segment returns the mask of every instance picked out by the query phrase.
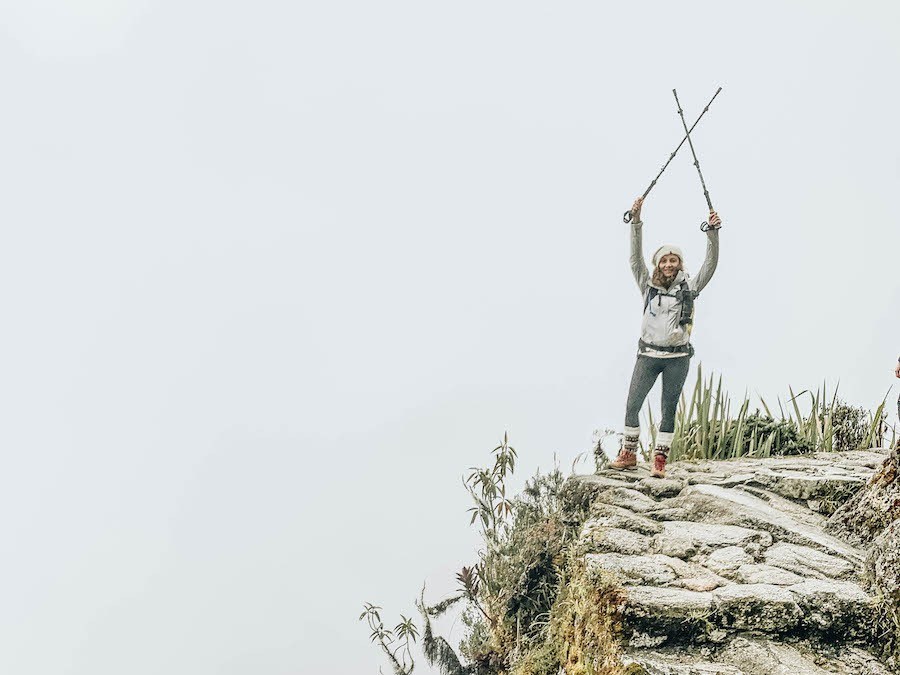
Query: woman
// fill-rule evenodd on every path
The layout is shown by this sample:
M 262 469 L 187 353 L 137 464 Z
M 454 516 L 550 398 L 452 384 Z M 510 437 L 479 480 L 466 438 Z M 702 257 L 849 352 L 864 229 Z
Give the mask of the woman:
M 652 259 L 653 269 L 652 276 L 643 261 L 641 209 L 643 198 L 637 198 L 632 208 L 631 267 L 644 301 L 644 310 L 637 359 L 628 393 L 623 442 L 619 455 L 609 466 L 615 469 L 634 469 L 640 430 L 638 413 L 657 378 L 662 374 L 662 414 L 651 473 L 655 477 L 664 477 L 666 461 L 673 437 L 675 412 L 688 373 L 689 361 L 694 352 L 690 342 L 694 299 L 710 280 L 718 263 L 720 218 L 714 211 L 710 211 L 706 258 L 695 279 L 690 277 L 684 268 L 682 251 L 674 245 L 665 245 L 656 250 Z

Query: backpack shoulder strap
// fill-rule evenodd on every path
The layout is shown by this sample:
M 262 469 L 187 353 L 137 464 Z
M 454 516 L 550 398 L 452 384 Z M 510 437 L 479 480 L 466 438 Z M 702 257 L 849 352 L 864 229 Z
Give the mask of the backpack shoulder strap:
M 646 312 L 648 306 L 651 301 L 658 293 L 658 289 L 652 286 L 648 286 L 648 290 L 645 297 L 645 301 L 643 311 Z
M 699 297 L 699 292 L 690 290 L 689 281 L 685 279 L 680 284 L 680 289 L 682 293 L 686 293 L 690 292 L 693 298 Z

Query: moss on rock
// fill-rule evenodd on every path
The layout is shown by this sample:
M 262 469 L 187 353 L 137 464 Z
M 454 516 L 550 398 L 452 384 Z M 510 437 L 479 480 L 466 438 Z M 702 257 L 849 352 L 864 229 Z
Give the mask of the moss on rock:
M 550 640 L 557 645 L 560 664 L 565 670 L 566 675 L 625 675 L 626 671 L 621 662 L 621 641 L 622 623 L 621 618 L 625 597 L 616 579 L 601 569 L 588 567 L 581 556 L 571 555 L 568 560 L 568 572 L 564 587 L 551 613 Z

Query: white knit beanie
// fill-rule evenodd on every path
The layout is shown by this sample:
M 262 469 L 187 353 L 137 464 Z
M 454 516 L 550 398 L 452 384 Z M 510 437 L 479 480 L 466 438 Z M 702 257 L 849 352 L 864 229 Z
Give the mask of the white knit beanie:
M 653 268 L 655 269 L 658 267 L 660 259 L 665 255 L 672 254 L 678 256 L 681 261 L 683 268 L 684 266 L 684 256 L 682 251 L 679 247 L 669 244 L 665 244 L 657 249 L 652 258 Z

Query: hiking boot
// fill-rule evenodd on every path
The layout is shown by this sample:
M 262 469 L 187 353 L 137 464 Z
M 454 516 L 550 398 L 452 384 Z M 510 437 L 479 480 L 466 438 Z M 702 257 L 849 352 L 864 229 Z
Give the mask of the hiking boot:
M 635 452 L 623 448 L 621 449 L 617 458 L 609 464 L 609 468 L 618 470 L 629 469 L 636 469 L 637 463 Z
M 653 465 L 651 471 L 651 476 L 659 478 L 664 478 L 666 474 L 665 468 L 667 459 L 666 455 L 657 452 L 654 457 Z

